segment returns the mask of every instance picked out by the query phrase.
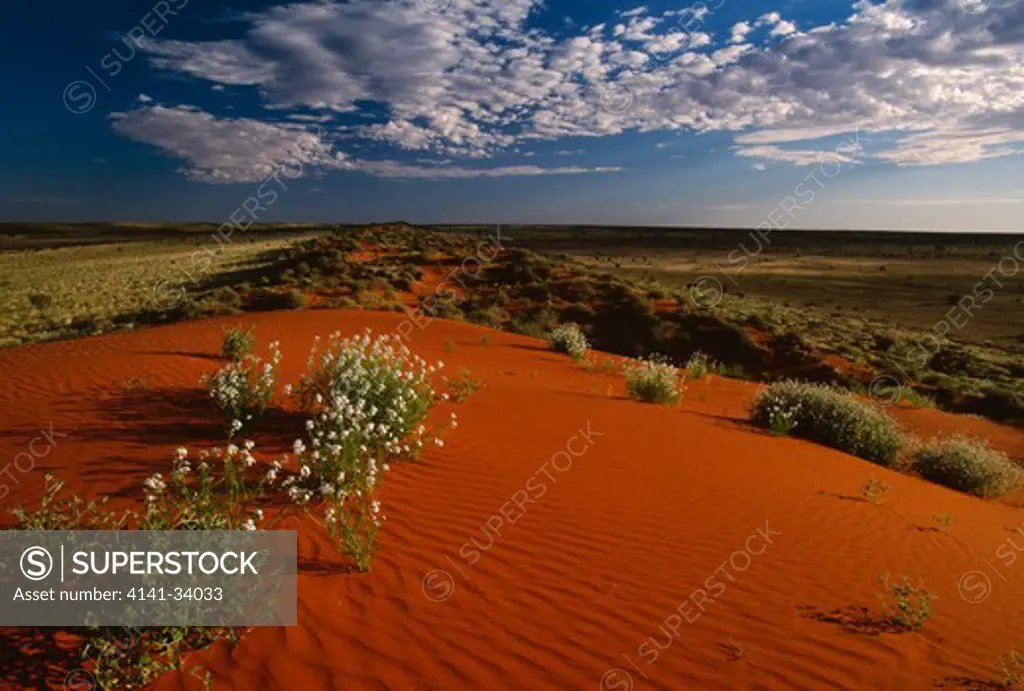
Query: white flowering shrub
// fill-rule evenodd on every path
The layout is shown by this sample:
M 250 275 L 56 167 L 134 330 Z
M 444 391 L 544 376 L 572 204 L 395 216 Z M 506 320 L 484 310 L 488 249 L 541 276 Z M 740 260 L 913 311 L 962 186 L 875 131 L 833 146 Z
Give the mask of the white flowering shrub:
M 281 355 L 278 342 L 272 342 L 269 346 L 271 353 L 271 361 L 265 362 L 256 355 L 249 355 L 238 361 L 229 363 L 212 375 L 205 378 L 204 382 L 217 407 L 227 416 L 239 421 L 254 414 L 261 415 L 271 402 L 277 382 L 279 364 Z
M 166 479 L 162 474 L 154 474 L 145 481 L 145 512 L 137 518 L 141 530 L 257 530 L 256 520 L 263 520 L 263 510 L 247 508 L 254 497 L 263 494 L 264 483 L 249 482 L 246 478 L 247 471 L 257 464 L 252 452 L 254 443 L 247 440 L 241 448 L 233 445 L 200 454 L 196 468 L 190 461 L 187 448 L 180 448 L 175 451 L 172 471 Z
M 384 518 L 376 497 L 381 473 L 389 469 L 388 461 L 397 457 L 415 457 L 432 435 L 435 445 L 442 446 L 441 440 L 427 431 L 424 421 L 434 402 L 448 398 L 436 393 L 429 378 L 443 367 L 443 363 L 431 366 L 414 354 L 398 339 L 385 335 L 374 337 L 370 330 L 350 339 L 333 334 L 322 354 L 315 345 L 308 361 L 311 370 L 302 378 L 295 392 L 300 402 L 313 416 L 306 423 L 308 440 L 296 440 L 293 447 L 301 471 L 281 484 L 295 503 L 327 502 L 323 523 L 342 551 L 353 558 L 361 570 L 367 570 L 376 545 L 376 534 Z M 455 427 L 456 419 L 452 413 L 450 424 Z
M 422 423 L 431 407 L 438 398 L 429 378 L 443 367 L 443 362 L 431 366 L 410 351 L 400 340 L 384 334 L 375 338 L 368 329 L 357 337 L 341 339 L 337 334 L 331 336 L 325 352 L 317 357 L 316 346 L 308 361 L 311 370 L 303 376 L 296 392 L 304 408 L 315 415 L 307 424 L 313 451 L 319 453 L 318 461 L 327 456 L 342 456 L 354 449 L 366 453 L 382 452 L 384 457 L 415 454 L 422 446 L 426 430 Z
M 685 389 L 684 379 L 678 369 L 661 357 L 653 356 L 645 360 L 638 360 L 626 365 L 625 372 L 627 391 L 631 399 L 667 405 L 677 403 L 681 398 Z
M 579 326 L 573 322 L 557 326 L 549 335 L 549 341 L 554 350 L 567 354 L 576 361 L 583 361 L 590 346 L 585 335 Z
M 848 393 L 823 384 L 787 380 L 774 383 L 761 391 L 753 403 L 752 421 L 760 426 L 826 445 L 885 466 L 891 466 L 896 462 L 903 443 L 903 437 L 894 420 L 876 407 L 858 400 Z
M 924 478 L 955 490 L 980 496 L 997 496 L 1005 494 L 1015 488 L 1019 480 L 1019 470 L 1006 455 L 991 448 L 985 441 L 959 436 L 931 440 L 914 453 L 913 469 Z

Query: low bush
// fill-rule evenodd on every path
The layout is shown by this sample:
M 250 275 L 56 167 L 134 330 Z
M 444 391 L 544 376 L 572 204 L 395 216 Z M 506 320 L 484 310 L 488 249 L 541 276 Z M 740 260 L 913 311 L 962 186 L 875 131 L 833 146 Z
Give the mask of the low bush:
M 981 496 L 999 496 L 1012 490 L 1017 484 L 1019 471 L 1006 455 L 993 449 L 984 441 L 962 437 L 951 437 L 931 441 L 923 445 L 914 455 L 913 469 L 926 479 L 955 490 Z
M 551 332 L 549 339 L 550 344 L 555 350 L 569 355 L 573 360 L 580 361 L 584 359 L 589 346 L 586 336 L 576 323 L 568 323 L 557 327 Z
M 666 405 L 675 403 L 679 401 L 685 388 L 683 379 L 678 369 L 660 357 L 655 356 L 648 359 L 635 362 L 627 365 L 625 374 L 627 391 L 630 397 L 635 400 Z
M 859 401 L 849 394 L 826 385 L 789 380 L 774 383 L 759 393 L 753 405 L 752 419 L 755 424 L 825 445 L 885 466 L 895 465 L 902 444 L 902 436 L 895 422 L 885 413 L 870 405 Z

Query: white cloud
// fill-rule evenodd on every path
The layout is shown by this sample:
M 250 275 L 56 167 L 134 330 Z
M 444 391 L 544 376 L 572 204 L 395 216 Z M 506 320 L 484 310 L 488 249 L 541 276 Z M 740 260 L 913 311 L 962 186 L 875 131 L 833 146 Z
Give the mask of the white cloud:
M 298 125 L 264 122 L 252 119 L 219 119 L 208 113 L 188 107 L 168 107 L 157 105 L 111 114 L 115 131 L 132 139 L 154 145 L 173 157 L 184 160 L 187 164 L 181 171 L 191 178 L 208 182 L 240 182 L 261 180 L 285 164 L 293 171 L 296 167 L 344 159 L 343 153 L 331 152 L 331 147 L 316 134 Z
M 730 43 L 741 43 L 745 41 L 747 36 L 753 29 L 750 23 L 743 21 L 745 22 L 739 22 L 733 25 L 731 29 Z
M 142 45 L 158 67 L 223 85 L 258 88 L 268 109 L 313 109 L 361 114 L 366 101 L 387 106 L 388 121 L 354 127 L 352 134 L 400 149 L 477 160 L 539 140 L 611 136 L 626 132 L 727 131 L 736 133 L 737 153 L 801 166 L 820 159 L 810 144 L 795 150 L 776 146 L 859 130 L 891 133 L 873 154 L 882 161 L 904 166 L 960 163 L 1016 154 L 1024 137 L 1024 18 L 1017 0 L 989 0 L 986 13 L 963 12 L 956 0 L 855 2 L 853 13 L 842 23 L 799 29 L 775 11 L 733 25 L 727 38 L 682 30 L 680 12 L 653 13 L 641 6 L 621 13 L 622 24 L 600 24 L 577 35 L 556 39 L 526 21 L 541 0 L 478 0 L 454 3 L 445 14 L 425 13 L 417 0 L 352 0 L 346 3 L 301 1 L 243 15 L 247 28 L 242 38 L 200 42 L 149 40 Z M 263 154 L 223 131 L 245 153 L 237 154 L 206 142 L 229 169 L 236 159 L 265 164 L 277 155 L 276 149 Z M 165 148 L 186 147 L 178 155 L 191 161 L 196 143 L 156 141 L 125 113 L 117 130 Z M 259 121 L 241 119 L 242 127 L 278 146 L 301 135 L 303 130 L 259 129 Z M 608 109 L 608 93 L 627 89 L 633 101 L 628 109 Z M 764 27 L 776 40 L 761 48 L 746 40 L 753 29 Z M 207 167 L 186 168 L 191 176 L 208 179 Z
M 820 150 L 789 150 L 770 145 L 737 148 L 736 155 L 745 157 L 762 158 L 788 163 L 799 166 L 817 165 L 824 162 L 857 163 L 857 158 L 841 150 L 824 151 Z
M 519 176 L 592 174 L 620 172 L 618 167 L 565 167 L 513 166 L 472 168 L 456 166 L 413 166 L 391 161 L 363 161 L 350 158 L 334 149 L 323 131 L 314 133 L 292 123 L 268 123 L 245 118 L 221 119 L 200 110 L 184 107 L 166 107 L 157 105 L 112 115 L 115 130 L 133 139 L 155 145 L 168 155 L 186 161 L 182 172 L 193 179 L 217 183 L 234 183 L 259 181 L 283 168 L 285 177 L 294 178 L 308 176 L 319 169 L 357 171 L 388 178 L 453 179 Z

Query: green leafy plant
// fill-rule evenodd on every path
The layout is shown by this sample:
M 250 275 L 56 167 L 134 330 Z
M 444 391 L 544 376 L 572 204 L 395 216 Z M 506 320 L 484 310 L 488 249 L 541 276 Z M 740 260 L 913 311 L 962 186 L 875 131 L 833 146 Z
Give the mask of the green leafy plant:
M 891 489 L 890 485 L 877 479 L 873 474 L 870 479 L 861 489 L 861 493 L 864 498 L 871 503 L 876 505 L 882 503 L 882 496 Z
M 474 377 L 468 368 L 461 368 L 458 378 L 451 382 L 450 387 L 450 396 L 453 401 L 459 403 L 463 403 L 472 395 L 483 386 L 482 382 Z
M 933 517 L 937 524 L 940 532 L 945 533 L 947 532 L 953 523 L 953 515 L 947 513 L 933 515 Z
M 255 345 L 255 338 L 251 329 L 247 331 L 243 331 L 237 328 L 233 328 L 225 332 L 222 344 L 222 356 L 232 361 L 239 362 L 252 353 Z
M 1024 655 L 1014 648 L 1008 653 L 1000 657 L 997 663 L 1000 678 L 998 682 L 1003 688 L 1012 689 L 1021 688 L 1024 684 Z
M 904 574 L 899 580 L 892 580 L 889 574 L 884 574 L 879 578 L 886 591 L 878 596 L 883 604 L 883 609 L 886 619 L 900 628 L 907 630 L 915 630 L 920 628 L 933 617 L 932 602 L 938 597 L 924 588 L 914 586 L 911 582 L 909 576 Z

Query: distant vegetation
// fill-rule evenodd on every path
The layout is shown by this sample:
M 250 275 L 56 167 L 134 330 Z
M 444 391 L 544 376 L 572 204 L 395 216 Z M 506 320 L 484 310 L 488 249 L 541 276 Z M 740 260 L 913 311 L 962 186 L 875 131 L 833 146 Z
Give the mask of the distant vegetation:
M 564 228 L 545 242 L 540 231 L 513 231 L 498 250 L 477 256 L 491 228 L 461 228 L 452 234 L 393 224 L 368 227 L 295 227 L 287 241 L 283 229 L 264 228 L 218 249 L 207 270 L 190 282 L 183 273 L 213 229 L 195 228 L 180 232 L 146 228 L 140 241 L 0 254 L 4 307 L 0 328 L 0 344 L 10 345 L 246 311 L 313 308 L 354 308 L 401 311 L 465 321 L 545 339 L 559 324 L 575 323 L 591 348 L 634 358 L 663 353 L 669 362 L 684 365 L 692 379 L 708 371 L 761 381 L 793 377 L 875 394 L 868 386 L 878 374 L 889 374 L 895 397 L 1012 422 L 1024 422 L 1024 348 L 1018 345 L 996 345 L 943 338 L 926 359 L 907 360 L 906 353 L 915 343 L 929 342 L 930 332 L 907 328 L 901 312 L 888 322 L 864 317 L 846 309 L 831 312 L 814 306 L 799 306 L 729 291 L 713 308 L 696 305 L 686 285 L 664 284 L 589 260 L 585 263 L 561 256 L 558 247 L 572 243 L 650 243 L 658 238 L 653 230 L 584 232 Z M 997 242 L 990 237 L 952 236 L 940 250 L 927 244 L 933 236 L 884 238 L 860 233 L 820 242 L 822 255 L 870 257 L 932 257 L 946 255 L 987 261 Z M 802 242 L 810 254 L 807 233 L 776 233 L 764 256 Z M 711 242 L 705 230 L 689 235 L 677 232 L 664 236 L 668 253 L 685 241 Z M 842 290 L 827 271 L 819 275 L 806 276 L 815 291 Z M 946 312 L 949 288 L 932 293 Z M 1011 299 L 1018 284 L 1006 285 L 1004 299 Z M 119 226 L 114 233 L 120 241 L 130 230 Z M 546 255 L 521 246 L 525 243 L 544 248 Z M 77 229 L 60 236 L 67 245 L 75 235 Z M 735 241 L 735 234 L 717 243 Z

